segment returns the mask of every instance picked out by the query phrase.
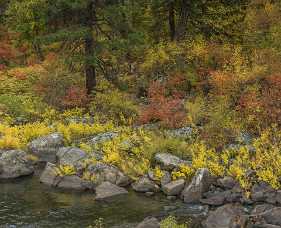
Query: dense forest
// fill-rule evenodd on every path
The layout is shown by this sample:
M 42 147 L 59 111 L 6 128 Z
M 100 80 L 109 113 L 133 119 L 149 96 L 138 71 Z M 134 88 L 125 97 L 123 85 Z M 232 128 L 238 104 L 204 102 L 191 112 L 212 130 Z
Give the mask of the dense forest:
M 131 185 L 136 192 L 163 192 L 168 196 L 178 196 L 186 203 L 199 202 L 204 205 L 225 207 L 230 203 L 239 202 L 239 206 L 259 202 L 269 203 L 272 207 L 270 213 L 265 208 L 262 215 L 269 214 L 261 223 L 281 227 L 281 63 L 281 0 L 0 0 L 0 179 L 8 179 L 31 174 L 39 163 L 48 163 L 39 181 L 56 188 L 92 190 L 98 195 L 101 190 L 115 188 L 107 185 L 110 181 L 117 189 Z M 222 226 L 219 208 L 204 223 L 203 227 L 233 227 L 230 219 Z M 23 155 L 32 171 L 13 167 L 6 159 L 17 159 Z M 193 227 L 189 224 L 176 225 L 175 217 L 169 217 L 160 223 L 162 228 Z M 249 214 L 250 219 L 236 221 L 236 227 L 250 227 L 248 222 L 257 223 L 255 215 Z M 239 188 L 239 200 L 228 200 L 225 192 Z M 50 179 L 50 168 L 61 180 L 55 184 Z M 107 172 L 113 173 L 120 182 L 107 179 Z M 156 223 L 146 219 L 140 227 L 149 227 L 145 222 Z M 107 167 L 96 173 L 98 164 Z

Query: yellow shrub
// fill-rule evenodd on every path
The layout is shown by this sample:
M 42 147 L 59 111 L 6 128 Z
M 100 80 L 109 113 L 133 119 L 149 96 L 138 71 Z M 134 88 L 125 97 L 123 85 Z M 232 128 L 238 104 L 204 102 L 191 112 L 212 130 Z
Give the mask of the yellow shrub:
M 75 123 L 64 124 L 62 123 L 57 123 L 56 127 L 58 132 L 62 133 L 65 139 L 66 143 L 70 144 L 75 140 L 83 138 L 89 136 L 109 131 L 112 131 L 114 128 L 113 124 L 109 122 L 110 123 L 102 124 L 97 123 L 95 124 Z
M 10 126 L 2 124 L 0 124 L 0 136 L 3 135 L 0 138 L 0 149 L 16 149 L 25 148 L 28 142 L 29 142 L 35 138 L 36 138 L 43 135 L 49 134 L 52 130 L 51 128 L 42 123 L 31 123 L 33 124 L 29 124 L 17 126 Z
M 122 130 L 117 137 L 110 141 L 106 141 L 102 143 L 98 148 L 104 152 L 104 162 L 115 165 L 121 169 L 125 173 L 132 178 L 135 179 L 147 173 L 150 168 L 150 161 L 152 160 L 152 156 L 148 150 L 146 150 L 146 146 L 150 144 L 150 135 L 142 130 L 133 131 L 133 130 L 127 128 Z
M 194 169 L 193 168 L 186 165 L 181 165 L 179 170 L 177 171 L 173 171 L 172 174 L 172 179 L 175 180 L 183 178 L 184 179 L 189 179 L 193 176 L 194 172 Z
M 75 175 L 76 173 L 76 171 L 74 167 L 69 165 L 60 165 L 60 166 L 56 168 L 56 171 L 57 175 L 62 176 L 66 176 Z
M 161 179 L 164 175 L 164 173 L 159 166 L 156 166 L 154 170 L 153 171 L 154 176 L 156 180 L 160 181 Z

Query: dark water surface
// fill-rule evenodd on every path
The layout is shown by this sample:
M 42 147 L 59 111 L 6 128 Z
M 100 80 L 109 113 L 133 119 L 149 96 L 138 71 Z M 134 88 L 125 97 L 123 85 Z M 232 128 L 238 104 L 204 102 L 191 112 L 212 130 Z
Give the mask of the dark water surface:
M 34 175 L 36 176 L 7 182 L 0 182 L 0 227 L 17 228 L 22 227 L 87 227 L 94 224 L 94 221 L 99 218 L 103 218 L 108 228 L 117 225 L 121 227 L 126 227 L 125 224 L 137 223 L 147 216 L 159 214 L 167 203 L 166 199 L 157 199 L 159 196 L 151 198 L 131 192 L 130 194 L 112 202 L 95 202 L 93 193 L 86 193 L 68 192 L 52 189 L 39 183 L 38 175 Z

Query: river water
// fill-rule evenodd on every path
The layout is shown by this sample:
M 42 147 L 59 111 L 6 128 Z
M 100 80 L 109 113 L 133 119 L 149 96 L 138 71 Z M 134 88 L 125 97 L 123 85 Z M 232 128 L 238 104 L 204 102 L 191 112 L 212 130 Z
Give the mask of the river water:
M 167 200 L 160 195 L 151 198 L 143 195 L 132 192 L 127 196 L 123 196 L 112 202 L 95 202 L 93 193 L 81 193 L 57 190 L 39 183 L 39 179 L 38 174 L 32 177 L 28 177 L 21 179 L 0 183 L 0 227 L 18 228 L 19 227 L 80 227 L 88 227 L 94 224 L 96 219 L 103 218 L 107 227 L 117 226 L 126 228 L 126 224 L 132 224 L 142 221 L 146 216 L 157 215 L 163 211 L 163 207 L 168 204 Z

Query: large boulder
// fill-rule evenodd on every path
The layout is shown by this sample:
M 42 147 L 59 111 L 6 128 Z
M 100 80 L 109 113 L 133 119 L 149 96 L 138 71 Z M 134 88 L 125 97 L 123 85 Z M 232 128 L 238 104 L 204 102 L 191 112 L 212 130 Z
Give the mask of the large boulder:
M 50 162 L 54 163 L 56 160 L 56 153 L 58 152 L 59 148 L 63 146 L 64 142 L 62 141 L 64 140 L 62 134 L 58 133 L 54 133 L 49 135 L 40 137 L 32 141 L 28 144 L 28 148 L 33 154 L 37 156 L 40 162 Z
M 163 186 L 162 187 L 163 192 L 167 195 L 170 196 L 174 196 L 179 195 L 182 191 L 184 187 L 185 183 L 186 182 L 182 179 L 178 179 L 180 180 L 173 181 Z
M 183 160 L 178 157 L 173 155 L 169 153 L 157 153 L 155 156 L 155 161 L 160 165 L 162 169 L 170 171 L 176 168 L 178 168 L 182 165 L 190 165 L 190 162 L 186 161 Z
M 0 179 L 8 179 L 15 178 L 32 174 L 34 171 L 34 167 L 32 162 L 29 158 L 27 153 L 23 151 L 19 150 L 10 150 L 6 151 L 2 151 L 0 154 Z
M 197 171 L 190 184 L 186 186 L 182 193 L 182 197 L 185 203 L 198 203 L 202 197 L 204 193 L 208 191 L 211 184 L 213 183 L 214 179 L 211 175 L 208 169 L 204 168 L 198 170 Z
M 160 228 L 160 224 L 158 220 L 154 217 L 149 217 L 147 218 L 146 218 L 140 223 L 135 227 L 137 228 Z
M 122 173 L 119 169 L 114 166 L 99 162 L 95 163 L 97 164 L 92 164 L 88 166 L 86 170 L 90 175 L 94 177 L 94 181 L 97 185 L 102 183 L 103 182 L 107 181 L 113 184 L 115 184 L 122 187 L 125 187 L 131 183 L 131 181 L 129 177 Z
M 137 192 L 158 192 L 159 190 L 159 186 L 154 182 L 147 177 L 145 176 L 141 178 L 132 184 L 132 188 Z
M 98 200 L 103 200 L 112 198 L 118 196 L 126 194 L 128 194 L 128 191 L 124 188 L 120 187 L 109 182 L 104 182 L 97 186 L 96 189 L 96 195 L 95 199 Z
M 57 166 L 56 165 L 51 163 L 47 163 L 45 168 L 40 178 L 40 182 L 45 184 L 49 186 L 65 189 L 70 189 L 82 191 L 80 190 L 86 190 L 88 187 L 87 182 L 78 176 L 76 175 L 68 175 L 62 176 L 58 170 Z
M 210 212 L 208 217 L 207 218 L 204 222 L 204 227 L 209 228 L 224 228 L 241 227 L 245 227 L 247 221 L 247 217 L 244 211 L 244 209 L 241 205 L 231 204 L 227 204 L 223 206 L 218 208 L 214 211 Z
M 60 148 L 56 155 L 57 156 L 57 160 L 59 165 L 67 166 L 71 166 L 76 167 L 80 166 L 82 161 L 86 159 L 88 155 L 87 154 L 86 152 L 78 148 L 74 147 L 63 147 L 61 148 Z

